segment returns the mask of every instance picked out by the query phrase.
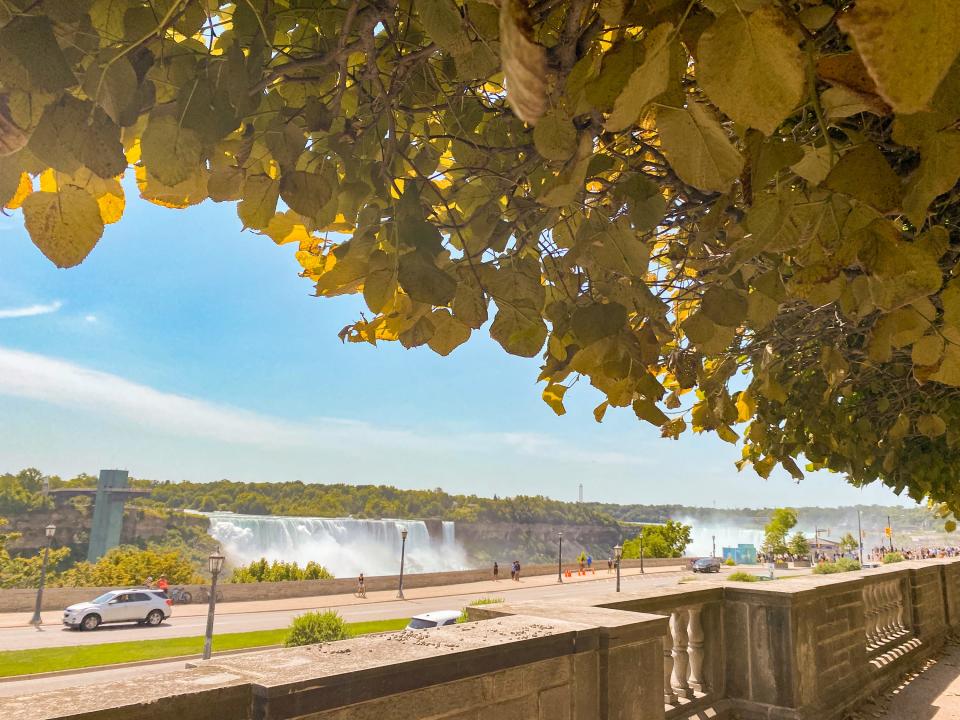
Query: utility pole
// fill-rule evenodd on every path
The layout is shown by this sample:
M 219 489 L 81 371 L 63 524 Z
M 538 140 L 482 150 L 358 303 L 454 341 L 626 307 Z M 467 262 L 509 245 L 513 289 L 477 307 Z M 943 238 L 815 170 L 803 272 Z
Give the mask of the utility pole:
M 887 515 L 887 526 L 890 542 L 890 551 L 894 553 L 894 547 L 892 537 L 892 527 L 890 515 Z
M 716 556 L 715 535 L 712 535 L 712 553 L 711 558 L 715 558 Z

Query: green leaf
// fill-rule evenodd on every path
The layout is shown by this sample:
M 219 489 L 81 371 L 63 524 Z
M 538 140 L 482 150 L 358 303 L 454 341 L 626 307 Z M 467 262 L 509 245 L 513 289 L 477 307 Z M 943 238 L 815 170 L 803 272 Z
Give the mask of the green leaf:
M 276 208 L 279 197 L 279 183 L 265 174 L 248 175 L 244 182 L 242 192 L 243 199 L 238 203 L 237 212 L 239 217 L 243 223 L 244 227 L 255 229 L 262 229 L 266 228 L 276 213 Z
M 52 168 L 68 174 L 73 174 L 83 166 L 103 178 L 113 177 L 122 173 L 128 167 L 120 140 L 120 129 L 103 110 L 88 101 L 79 100 L 69 95 L 64 95 L 56 102 L 47 106 L 37 127 L 32 134 L 28 147 L 33 154 Z
M 692 102 L 686 109 L 662 106 L 657 109 L 656 122 L 660 134 L 663 152 L 680 179 L 701 190 L 720 192 L 727 191 L 731 183 L 742 173 L 744 159 L 730 141 L 717 120 L 703 104 Z
M 877 147 L 871 142 L 861 144 L 845 154 L 830 172 L 825 181 L 826 187 L 862 201 L 882 212 L 888 211 L 899 206 L 901 195 L 900 180 Z
M 653 100 L 667 90 L 669 84 L 671 41 L 675 35 L 673 26 L 667 22 L 653 28 L 644 40 L 644 62 L 632 72 L 624 88 L 615 101 L 613 110 L 606 120 L 605 129 L 609 132 L 617 132 L 634 124 L 643 109 Z
M 756 128 L 769 135 L 791 114 L 801 101 L 804 91 L 805 80 L 798 34 L 781 11 L 773 5 L 767 5 L 746 16 L 739 7 L 723 13 L 701 36 L 697 45 L 697 78 L 710 99 L 728 116 L 745 125 Z
M 435 352 L 443 356 L 447 356 L 455 349 L 467 341 L 471 334 L 471 329 L 452 316 L 447 309 L 436 309 L 430 317 L 435 329 L 428 343 L 429 347 Z
M 398 275 L 398 281 L 403 290 L 414 300 L 433 305 L 447 305 L 455 295 L 457 284 L 453 277 L 436 266 L 432 256 L 420 249 L 406 254 L 400 257 Z
M 397 265 L 395 255 L 386 253 L 380 250 L 374 250 L 370 255 L 368 268 L 363 290 L 364 299 L 372 312 L 377 313 L 381 312 L 388 303 L 392 302 L 398 286 L 397 275 Z
M 322 174 L 302 171 L 285 172 L 281 177 L 279 189 L 280 196 L 289 207 L 304 216 L 315 220 L 320 216 L 321 212 L 333 196 L 334 189 Z
M 935 438 L 943 435 L 946 431 L 946 423 L 938 414 L 927 414 L 920 416 L 917 420 L 917 431 L 924 435 L 931 438 Z
M 459 282 L 452 303 L 452 309 L 455 317 L 469 327 L 475 329 L 480 328 L 487 320 L 488 315 L 487 310 L 488 301 L 478 286 L 469 282 Z
M 657 406 L 653 401 L 645 399 L 637 399 L 632 403 L 632 407 L 637 417 L 658 427 L 663 426 L 669 419 Z
M 712 285 L 704 294 L 701 305 L 702 311 L 708 318 L 718 325 L 729 327 L 734 327 L 739 325 L 747 315 L 747 300 L 743 292 Z
M 841 14 L 839 25 L 854 41 L 857 50 L 883 98 L 899 113 L 910 113 L 926 109 L 938 86 L 960 52 L 960 5 L 953 0 L 925 0 L 921 3 L 910 0 L 858 0 L 851 12 Z
M 576 151 L 578 146 L 577 133 L 572 120 L 563 113 L 557 110 L 551 110 L 544 115 L 537 124 L 533 133 L 534 144 L 538 152 L 547 160 L 560 161 L 568 160 Z
M 192 130 L 180 127 L 176 118 L 170 115 L 160 115 L 154 114 L 150 118 L 141 140 L 141 156 L 143 164 L 147 167 L 152 175 L 165 184 L 174 185 L 184 180 L 194 173 L 202 158 L 203 148 L 198 135 Z M 247 225 L 259 228 L 267 226 L 265 222 L 261 225 Z
M 417 0 L 415 5 L 421 24 L 433 40 L 442 48 L 452 55 L 459 55 L 469 50 L 472 44 L 464 29 L 464 21 L 459 12 L 455 3 L 450 0 Z
M 615 334 L 625 327 L 627 318 L 627 312 L 625 307 L 617 303 L 607 303 L 605 304 L 594 304 L 577 307 L 572 314 L 571 323 L 571 329 L 580 342 L 584 347 L 598 340 Z
M 954 131 L 933 133 L 921 146 L 921 162 L 919 168 L 911 178 L 903 202 L 904 209 L 911 222 L 918 227 L 923 226 L 928 214 L 930 204 L 937 197 L 951 190 L 960 178 L 960 133 Z
M 96 199 L 83 189 L 72 185 L 64 185 L 55 192 L 36 192 L 28 196 L 23 203 L 25 225 L 34 244 L 58 267 L 65 268 L 76 266 L 82 262 L 100 239 L 104 226 Z
M 76 81 L 64 54 L 57 42 L 50 19 L 38 15 L 17 15 L 0 30 L 0 80 L 6 88 L 17 87 L 32 92 L 39 91 L 54 94 L 75 85 Z

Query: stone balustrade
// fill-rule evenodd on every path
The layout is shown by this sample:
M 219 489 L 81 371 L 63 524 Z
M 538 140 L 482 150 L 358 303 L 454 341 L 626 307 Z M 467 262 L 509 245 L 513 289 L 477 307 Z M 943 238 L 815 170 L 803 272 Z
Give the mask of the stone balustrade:
M 2 720 L 170 720 L 379 720 L 385 716 L 416 720 L 661 720 L 714 718 L 718 720 L 839 720 L 858 703 L 898 681 L 902 673 L 940 648 L 949 632 L 960 630 L 960 561 L 915 561 L 868 571 L 749 584 L 698 581 L 643 592 L 615 593 L 593 599 L 589 605 L 521 602 L 469 608 L 472 623 L 425 631 L 408 631 L 302 648 L 251 653 L 200 663 L 196 669 L 0 701 Z

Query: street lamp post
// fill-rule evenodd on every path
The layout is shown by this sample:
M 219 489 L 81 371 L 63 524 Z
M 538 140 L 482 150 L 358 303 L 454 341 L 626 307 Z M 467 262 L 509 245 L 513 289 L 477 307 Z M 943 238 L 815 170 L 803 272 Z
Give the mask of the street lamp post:
M 616 592 L 620 593 L 620 572 L 621 560 L 623 551 L 623 547 L 619 544 L 614 547 L 615 558 L 616 568 Z
M 205 636 L 202 659 L 207 660 L 211 658 L 214 618 L 215 614 L 216 596 L 218 576 L 222 570 L 225 557 L 218 550 L 208 557 L 209 569 L 212 576 Z
M 47 569 L 49 551 L 56 531 L 56 526 L 52 524 L 45 527 L 46 546 L 45 544 L 42 560 L 41 571 L 33 616 L 30 622 L 39 630 L 42 623 L 41 611 L 42 607 L 42 597 L 45 584 L 45 577 Z
M 640 562 L 640 566 L 641 574 L 645 574 L 644 565 L 644 556 L 643 535 L 642 530 L 639 536 L 639 546 Z
M 558 532 L 558 570 L 557 583 L 563 583 L 562 576 L 562 532 Z
M 858 516 L 858 534 L 859 556 L 859 560 L 862 567 L 863 564 L 863 536 L 862 527 L 861 510 L 859 509 L 857 510 Z
M 408 533 L 407 527 L 403 527 L 401 530 L 402 545 L 401 554 L 401 561 L 399 583 L 397 597 L 399 599 L 404 599 L 403 586 L 404 565 L 405 559 L 405 544 Z

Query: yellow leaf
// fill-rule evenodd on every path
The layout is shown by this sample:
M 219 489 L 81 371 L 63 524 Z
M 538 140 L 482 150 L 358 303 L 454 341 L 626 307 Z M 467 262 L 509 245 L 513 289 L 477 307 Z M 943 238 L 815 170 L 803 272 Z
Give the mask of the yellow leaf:
M 33 191 L 33 185 L 30 176 L 26 173 L 21 173 L 18 185 L 14 196 L 6 203 L 5 207 L 9 209 L 15 209 L 20 208 L 24 201 Z
M 23 210 L 26 227 L 34 243 L 48 259 L 61 268 L 72 267 L 82 262 L 96 244 L 103 232 L 103 223 L 95 198 L 83 189 L 70 185 L 65 185 L 56 192 L 41 192 L 32 194 L 23 202 Z
M 561 384 L 551 383 L 547 385 L 542 394 L 543 399 L 558 416 L 564 415 L 566 412 L 563 402 L 563 398 L 568 387 Z

